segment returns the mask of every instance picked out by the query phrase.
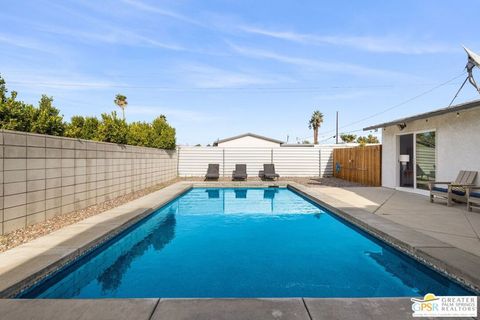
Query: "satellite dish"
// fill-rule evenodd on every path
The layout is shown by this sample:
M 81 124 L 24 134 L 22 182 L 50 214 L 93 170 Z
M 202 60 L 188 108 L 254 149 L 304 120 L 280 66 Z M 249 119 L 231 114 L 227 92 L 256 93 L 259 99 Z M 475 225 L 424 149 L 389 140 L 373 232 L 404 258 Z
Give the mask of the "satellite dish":
M 464 81 L 460 87 L 452 100 L 449 105 L 449 107 L 451 106 L 461 90 L 467 81 L 469 81 L 472 86 L 480 93 L 480 88 L 477 84 L 475 80 L 473 75 L 473 71 L 474 67 L 480 68 L 480 55 L 477 54 L 464 46 L 465 47 L 463 47 L 467 54 L 468 58 L 468 60 L 465 69 L 466 67 L 467 73 L 467 77 Z
M 472 51 L 465 47 L 464 48 L 465 52 L 466 51 L 468 57 L 468 61 L 466 67 L 468 75 L 467 79 L 476 89 L 480 94 L 480 89 L 478 85 L 477 85 L 473 76 L 473 69 L 475 66 L 480 69 L 480 56 Z
M 471 62 L 476 65 L 476 66 L 480 68 L 480 55 L 479 55 L 475 53 L 469 49 L 465 47 L 464 48 L 464 49 L 466 52 L 467 53 L 469 62 Z

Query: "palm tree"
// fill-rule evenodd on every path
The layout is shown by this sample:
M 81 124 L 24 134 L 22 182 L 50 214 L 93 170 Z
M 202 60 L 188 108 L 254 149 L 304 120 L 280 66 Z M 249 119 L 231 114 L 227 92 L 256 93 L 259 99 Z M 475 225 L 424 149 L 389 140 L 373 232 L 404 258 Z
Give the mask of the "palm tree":
M 115 104 L 122 109 L 123 120 L 125 120 L 125 109 L 128 104 L 127 99 L 127 97 L 123 95 L 119 94 L 117 94 L 114 101 Z
M 316 110 L 317 111 L 314 111 L 311 118 L 309 122 L 309 129 L 313 129 L 314 133 L 314 144 L 318 144 L 318 130 L 323 122 L 323 115 L 320 111 Z

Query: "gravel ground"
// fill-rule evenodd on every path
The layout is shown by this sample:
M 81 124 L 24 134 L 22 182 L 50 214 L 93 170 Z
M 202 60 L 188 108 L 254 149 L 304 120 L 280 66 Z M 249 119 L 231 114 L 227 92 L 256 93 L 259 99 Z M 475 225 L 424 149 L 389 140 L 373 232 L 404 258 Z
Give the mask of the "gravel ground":
M 18 229 L 6 235 L 0 236 L 0 252 L 2 252 L 57 230 L 61 228 L 72 224 L 82 220 L 126 203 L 161 189 L 180 180 L 178 178 L 164 183 L 160 184 L 135 192 L 95 205 L 67 214 L 54 217 L 44 222 L 29 226 L 24 229 Z

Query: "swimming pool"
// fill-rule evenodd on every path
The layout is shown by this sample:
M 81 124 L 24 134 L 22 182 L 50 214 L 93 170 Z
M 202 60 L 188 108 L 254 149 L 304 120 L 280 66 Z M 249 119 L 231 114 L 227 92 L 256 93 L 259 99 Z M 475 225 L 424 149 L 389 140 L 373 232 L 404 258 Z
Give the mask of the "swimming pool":
M 169 203 L 133 227 L 21 295 L 20 298 L 79 298 L 216 297 L 220 298 L 239 297 L 383 297 L 420 296 L 430 292 L 440 295 L 472 295 L 466 289 L 343 221 L 339 218 L 287 188 L 194 188 Z

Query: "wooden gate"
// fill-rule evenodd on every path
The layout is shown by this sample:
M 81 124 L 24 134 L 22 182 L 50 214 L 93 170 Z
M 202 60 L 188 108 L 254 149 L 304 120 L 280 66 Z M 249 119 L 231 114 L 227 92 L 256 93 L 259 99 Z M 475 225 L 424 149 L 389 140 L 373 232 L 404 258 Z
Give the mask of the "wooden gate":
M 363 146 L 348 148 L 339 148 L 333 150 L 333 171 L 335 177 L 349 181 L 371 186 L 381 186 L 381 145 L 374 145 L 372 146 Z

